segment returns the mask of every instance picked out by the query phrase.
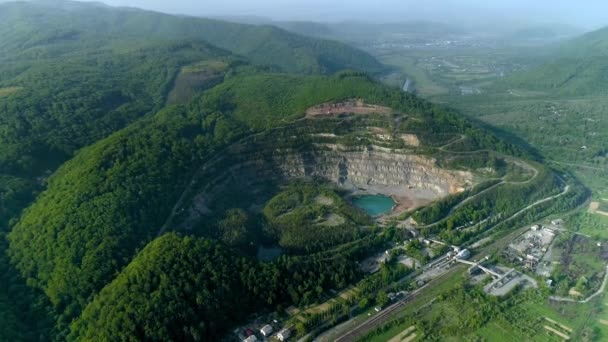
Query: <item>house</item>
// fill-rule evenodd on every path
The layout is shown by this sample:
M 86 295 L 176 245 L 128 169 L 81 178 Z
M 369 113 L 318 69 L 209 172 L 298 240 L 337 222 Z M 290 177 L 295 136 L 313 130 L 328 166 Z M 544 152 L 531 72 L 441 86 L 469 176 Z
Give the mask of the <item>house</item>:
M 552 225 L 557 226 L 559 226 L 563 224 L 564 223 L 563 219 L 558 219 L 551 221 Z
M 289 329 L 285 328 L 284 328 L 277 334 L 277 338 L 281 341 L 285 341 L 291 336 L 291 332 Z
M 257 342 L 258 340 L 256 336 L 254 335 L 252 335 L 243 340 L 243 342 Z
M 273 327 L 270 325 L 265 325 L 265 326 L 261 328 L 260 332 L 264 337 L 268 337 L 272 334 L 273 330 Z
M 418 236 L 420 235 L 418 231 L 414 229 L 408 229 L 409 234 L 414 238 L 420 237 Z

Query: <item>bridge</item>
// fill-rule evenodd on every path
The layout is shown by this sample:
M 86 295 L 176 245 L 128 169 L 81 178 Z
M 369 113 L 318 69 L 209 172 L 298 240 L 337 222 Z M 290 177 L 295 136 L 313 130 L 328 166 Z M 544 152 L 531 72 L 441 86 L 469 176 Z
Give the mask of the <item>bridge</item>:
M 493 277 L 497 278 L 501 278 L 503 275 L 496 272 L 481 265 L 481 263 L 484 259 L 486 260 L 490 257 L 487 257 L 482 259 L 478 262 L 467 261 L 467 260 L 456 258 L 454 260 L 461 263 L 469 265 L 471 265 L 471 270 L 475 267 L 477 267 L 487 274 L 491 275 Z

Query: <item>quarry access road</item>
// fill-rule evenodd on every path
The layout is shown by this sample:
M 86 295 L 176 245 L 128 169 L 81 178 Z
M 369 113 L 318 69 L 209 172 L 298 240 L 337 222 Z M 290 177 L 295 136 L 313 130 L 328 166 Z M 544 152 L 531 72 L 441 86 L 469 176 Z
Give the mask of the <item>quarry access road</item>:
M 535 174 L 528 179 L 524 181 L 507 181 L 505 177 L 500 178 L 501 181 L 473 195 L 468 197 L 455 205 L 450 210 L 443 218 L 433 223 L 418 227 L 422 229 L 434 227 L 448 220 L 450 216 L 454 214 L 455 211 L 467 203 L 480 196 L 502 185 L 520 185 L 527 184 L 531 182 L 537 178 L 540 173 L 540 171 L 532 165 L 522 160 L 502 155 L 503 158 L 508 161 L 528 170 L 532 171 Z M 477 151 L 477 153 L 483 151 L 483 150 Z M 526 210 L 530 208 L 524 208 Z
M 447 147 L 457 143 L 466 139 L 467 137 L 466 135 L 460 134 L 460 137 L 457 139 L 453 140 L 442 146 L 438 147 L 437 147 L 440 151 L 447 152 L 453 152 L 451 151 L 446 150 Z

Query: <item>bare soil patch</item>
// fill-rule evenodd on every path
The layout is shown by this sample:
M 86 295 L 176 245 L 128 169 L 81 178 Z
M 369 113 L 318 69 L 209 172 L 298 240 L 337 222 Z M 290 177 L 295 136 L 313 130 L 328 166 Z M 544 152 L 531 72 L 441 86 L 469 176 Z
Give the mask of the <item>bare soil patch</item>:
M 571 333 L 573 332 L 573 329 L 564 325 L 563 325 L 556 321 L 548 317 L 544 317 L 546 320 L 554 324 L 567 331 Z
M 330 116 L 344 114 L 355 114 L 359 115 L 378 114 L 391 114 L 392 112 L 391 108 L 376 105 L 366 104 L 363 100 L 353 99 L 344 102 L 334 103 L 327 103 L 309 108 L 306 112 L 306 117 L 315 117 Z
M 591 202 L 589 207 L 588 212 L 592 214 L 596 214 L 608 217 L 608 212 L 603 210 L 606 206 L 604 203 L 596 202 Z
M 591 202 L 589 207 L 589 211 L 593 213 L 594 212 L 598 210 L 599 208 L 600 203 L 598 202 Z
M 402 332 L 396 336 L 389 340 L 389 342 L 394 342 L 409 341 L 413 340 L 416 336 L 416 333 L 412 334 L 413 330 L 414 332 L 416 328 L 415 326 L 410 326 Z
M 325 217 L 323 222 L 319 223 L 319 225 L 329 227 L 335 227 L 341 225 L 345 223 L 345 218 L 341 216 L 334 213 L 330 213 Z
M 403 134 L 402 133 L 401 138 L 404 142 L 410 146 L 418 147 L 421 144 L 419 139 L 416 135 L 412 134 Z
M 570 337 L 567 335 L 549 326 L 545 325 L 544 328 L 545 329 L 550 332 L 551 332 L 560 337 L 564 339 L 565 340 L 570 340 Z
M 334 200 L 331 198 L 326 196 L 320 195 L 315 198 L 315 202 L 322 205 L 330 206 L 334 204 Z

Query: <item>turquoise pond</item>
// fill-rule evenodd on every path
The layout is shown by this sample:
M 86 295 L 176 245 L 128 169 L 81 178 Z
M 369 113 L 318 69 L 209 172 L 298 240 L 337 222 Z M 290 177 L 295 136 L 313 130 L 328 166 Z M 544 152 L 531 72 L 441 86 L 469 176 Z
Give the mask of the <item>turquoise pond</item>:
M 364 210 L 366 212 L 371 216 L 379 216 L 390 212 L 396 203 L 394 201 L 391 197 L 380 195 L 366 195 L 353 198 L 353 205 Z

